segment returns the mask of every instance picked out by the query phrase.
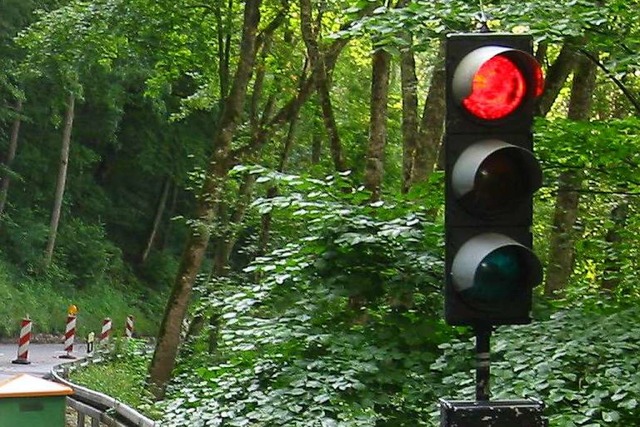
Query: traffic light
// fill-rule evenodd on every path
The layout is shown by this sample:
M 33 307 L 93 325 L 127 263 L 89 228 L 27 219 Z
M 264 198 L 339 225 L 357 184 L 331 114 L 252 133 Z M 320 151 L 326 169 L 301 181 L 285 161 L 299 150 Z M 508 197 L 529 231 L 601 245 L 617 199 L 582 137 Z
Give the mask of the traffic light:
M 532 125 L 535 100 L 543 91 L 542 70 L 532 54 L 532 37 L 524 35 L 480 33 L 476 34 L 450 34 L 446 41 L 446 70 L 445 195 L 446 273 L 445 296 L 445 320 L 452 325 L 482 326 L 529 323 L 533 288 L 543 280 L 541 264 L 531 249 L 532 196 L 542 183 L 542 174 L 539 164 L 532 151 Z

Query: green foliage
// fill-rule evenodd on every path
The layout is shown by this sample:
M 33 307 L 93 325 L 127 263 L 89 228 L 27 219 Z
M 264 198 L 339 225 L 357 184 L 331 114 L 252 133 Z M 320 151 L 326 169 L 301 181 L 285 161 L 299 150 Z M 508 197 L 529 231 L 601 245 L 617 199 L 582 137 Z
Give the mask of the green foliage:
M 259 181 L 268 182 L 274 179 L 293 191 L 286 196 L 259 200 L 253 206 L 260 211 L 287 218 L 298 231 L 297 243 L 292 242 L 261 257 L 245 269 L 245 274 L 216 281 L 200 288 L 199 314 L 213 319 L 211 326 L 193 340 L 170 390 L 163 425 L 283 425 L 292 426 L 329 425 L 362 425 L 415 426 L 429 413 L 423 404 L 431 378 L 428 366 L 436 358 L 437 344 L 448 338 L 439 316 L 440 302 L 438 279 L 441 269 L 437 248 L 439 240 L 436 228 L 412 205 L 352 203 L 354 199 L 366 200 L 367 195 L 358 191 L 343 192 L 348 186 L 343 179 L 312 180 L 288 175 L 269 174 Z M 213 335 L 217 340 L 217 353 L 206 355 L 201 344 Z
M 568 301 L 583 301 L 588 300 L 597 305 L 602 300 L 603 282 L 616 283 L 605 292 L 613 294 L 622 305 L 634 304 L 639 296 L 636 284 L 636 272 L 639 267 L 635 231 L 639 220 L 637 195 L 640 186 L 635 173 L 636 166 L 640 163 L 640 157 L 632 141 L 640 137 L 640 122 L 636 117 L 620 120 L 595 121 L 584 123 L 558 119 L 537 122 L 536 148 L 545 170 L 547 185 L 541 192 L 539 206 L 554 203 L 554 183 L 561 172 L 569 170 L 583 170 L 584 181 L 580 192 L 583 201 L 589 207 L 580 211 L 580 219 L 575 231 L 579 238 L 576 247 L 576 265 L 572 283 L 567 290 Z M 542 238 L 539 248 L 544 249 Z
M 124 330 L 124 323 L 127 315 L 134 315 L 136 332 L 144 337 L 156 332 L 158 313 L 162 311 L 163 294 L 159 292 L 149 295 L 143 286 L 131 277 L 127 278 L 127 286 L 117 283 L 103 281 L 99 283 L 85 283 L 83 289 L 78 290 L 67 280 L 70 275 L 64 268 L 55 267 L 46 274 L 32 275 L 25 275 L 19 267 L 0 259 L 0 295 L 3 295 L 3 303 L 0 307 L 0 339 L 15 340 L 19 333 L 20 321 L 27 314 L 34 321 L 33 334 L 54 334 L 60 336 L 64 333 L 67 309 L 72 303 L 79 307 L 77 330 L 78 340 L 83 339 L 91 331 L 99 333 L 104 317 L 112 317 L 115 332 Z
M 38 212 L 28 208 L 24 208 L 17 211 L 15 215 L 2 217 L 2 225 L 3 233 L 1 237 L 2 245 L 2 252 L 4 256 L 30 273 L 34 273 L 40 270 L 42 260 L 42 256 L 48 234 L 48 228 L 42 221 L 42 212 Z
M 65 295 L 50 282 L 46 281 L 38 281 L 21 277 L 15 267 L 0 260 L 0 295 L 3 295 L 3 303 L 0 307 L 0 338 L 15 340 L 19 336 L 20 326 L 20 320 L 27 314 L 34 321 L 33 330 L 34 334 L 57 332 L 61 333 L 64 331 L 66 310 L 71 300 L 68 295 Z
M 538 119 L 536 126 L 536 153 L 543 162 L 543 168 L 550 178 L 556 178 L 559 171 L 572 168 L 586 170 L 589 190 L 604 191 L 614 189 L 633 189 L 638 183 L 629 167 L 640 163 L 640 155 L 632 142 L 640 136 L 640 120 L 636 116 L 624 119 L 598 120 L 587 122 L 579 122 L 566 119 L 554 118 L 550 120 Z
M 142 280 L 155 290 L 162 291 L 168 288 L 168 284 L 171 284 L 175 278 L 178 267 L 178 261 L 175 256 L 164 252 L 155 251 L 150 254 L 146 262 L 141 266 L 137 272 L 137 274 L 140 278 Z
M 579 308 L 558 312 L 550 320 L 520 327 L 500 328 L 494 336 L 492 350 L 493 398 L 500 399 L 536 397 L 546 402 L 550 425 L 559 427 L 594 426 L 626 426 L 639 424 L 638 403 L 640 399 L 640 346 L 637 337 L 640 332 L 640 311 L 635 307 L 607 315 L 603 308 L 596 312 Z M 439 390 L 440 394 L 447 397 L 472 399 L 474 394 L 473 372 L 469 370 L 473 346 L 471 341 L 453 341 L 440 346 L 445 352 L 431 368 L 444 375 Z
M 70 375 L 70 381 L 77 384 L 105 394 L 145 413 L 154 418 L 158 416 L 157 412 L 153 410 L 152 396 L 146 389 L 146 373 L 152 355 L 148 351 L 146 342 L 133 339 L 117 339 L 113 351 L 101 354 L 107 357 L 110 363 L 90 364 L 78 370 L 72 371 Z
M 63 227 L 60 231 L 60 238 L 57 242 L 55 257 L 55 262 L 62 265 L 73 277 L 68 280 L 79 288 L 85 286 L 89 283 L 99 283 L 107 277 L 111 280 L 120 281 L 127 278 L 127 270 L 122 260 L 121 251 L 111 242 L 107 239 L 104 228 L 100 225 L 88 224 L 76 218 L 71 218 L 63 223 Z
M 121 251 L 107 239 L 103 226 L 87 223 L 78 218 L 71 218 L 61 225 L 53 267 L 47 272 L 51 277 L 55 276 L 68 285 L 74 285 L 79 288 L 104 280 L 125 281 L 129 278 L 130 274 L 123 262 Z M 3 217 L 2 227 L 4 232 L 1 239 L 6 257 L 32 274 L 42 274 L 42 254 L 48 234 L 48 227 L 41 220 L 47 216 L 29 209 L 21 209 L 13 215 Z
M 351 38 L 331 74 L 334 113 L 351 174 L 317 179 L 271 172 L 257 167 L 236 167 L 222 198 L 231 211 L 239 178 L 256 173 L 259 193 L 274 185 L 279 196 L 257 198 L 243 223 L 212 225 L 213 236 L 238 238 L 231 259 L 232 275 L 209 281 L 201 275 L 192 313 L 203 329 L 189 338 L 165 407 L 167 425 L 360 425 L 397 426 L 434 425 L 435 398 L 460 392 L 470 399 L 469 342 L 451 341 L 454 331 L 442 325 L 439 287 L 442 280 L 442 231 L 437 214 L 442 210 L 442 172 L 411 189 L 408 199 L 420 199 L 420 206 L 396 198 L 401 174 L 401 97 L 396 55 L 391 76 L 383 203 L 369 204 L 369 195 L 357 189 L 363 173 L 369 119 L 370 49 L 382 45 L 393 53 L 406 46 L 405 30 L 412 33 L 417 54 L 420 100 L 434 62 L 435 43 L 443 34 L 474 28 L 479 2 L 415 0 L 400 9 L 372 0 L 315 2 L 322 49 L 340 37 Z M 38 331 L 61 332 L 69 303 L 80 306 L 79 334 L 98 330 L 102 317 L 111 316 L 116 326 L 132 313 L 142 335 L 155 330 L 165 290 L 174 279 L 187 228 L 169 218 L 191 218 L 192 191 L 201 185 L 225 83 L 234 68 L 243 2 L 124 0 L 14 0 L 2 2 L 0 91 L 4 101 L 0 110 L 0 147 L 5 154 L 16 98 L 25 100 L 19 150 L 14 164 L 1 169 L 13 181 L 0 226 L 0 293 L 6 302 L 0 308 L 0 334 L 15 337 L 19 318 L 28 311 Z M 637 359 L 635 307 L 640 296 L 636 283 L 639 267 L 636 231 L 640 226 L 637 173 L 639 124 L 636 118 L 578 123 L 562 119 L 568 94 L 565 87 L 548 119 L 537 122 L 536 150 L 543 163 L 546 181 L 537 201 L 534 235 L 539 254 L 546 253 L 559 173 L 570 169 L 584 171 L 574 273 L 563 301 L 538 303 L 535 314 L 540 319 L 558 307 L 577 304 L 584 308 L 527 327 L 499 330 L 496 395 L 519 398 L 531 393 L 548 401 L 553 425 L 637 425 Z M 533 33 L 553 57 L 567 39 L 600 55 L 601 62 L 634 93 L 638 93 L 638 47 L 637 2 L 573 0 L 506 1 L 482 2 L 493 30 Z M 269 123 L 277 109 L 295 94 L 306 58 L 294 2 L 264 1 L 259 35 L 288 2 L 293 6 L 282 27 L 258 44 L 265 46 L 253 75 L 265 74 L 244 111 L 265 111 L 256 123 L 241 123 L 232 150 L 243 149 L 258 123 Z M 285 167 L 318 178 L 332 172 L 321 111 L 312 97 L 301 109 Z M 41 263 L 58 165 L 62 101 L 70 89 L 79 95 L 61 224 L 52 267 L 43 275 Z M 138 405 L 147 361 L 125 351 L 133 363 L 100 368 L 98 376 L 111 384 L 90 384 Z M 599 118 L 630 116 L 631 109 L 610 85 L 600 85 L 595 105 Z M 268 166 L 279 163 L 286 131 L 278 128 L 252 160 Z M 156 213 L 162 214 L 153 250 L 144 264 L 140 261 Z M 272 213 L 270 248 L 258 247 L 260 221 Z M 164 211 L 156 209 L 166 184 L 171 191 Z M 322 157 L 311 160 L 311 144 L 323 149 Z M 604 298 L 622 312 L 609 315 Z M 250 257 L 263 255 L 247 266 Z

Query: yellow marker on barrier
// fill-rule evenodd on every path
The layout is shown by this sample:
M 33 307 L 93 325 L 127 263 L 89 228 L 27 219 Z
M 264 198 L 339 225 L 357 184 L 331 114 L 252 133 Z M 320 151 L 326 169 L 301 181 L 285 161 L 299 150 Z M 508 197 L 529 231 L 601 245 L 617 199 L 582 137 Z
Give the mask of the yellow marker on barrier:
M 74 316 L 78 313 L 78 309 L 77 306 L 72 304 L 68 308 L 68 315 L 73 316 Z

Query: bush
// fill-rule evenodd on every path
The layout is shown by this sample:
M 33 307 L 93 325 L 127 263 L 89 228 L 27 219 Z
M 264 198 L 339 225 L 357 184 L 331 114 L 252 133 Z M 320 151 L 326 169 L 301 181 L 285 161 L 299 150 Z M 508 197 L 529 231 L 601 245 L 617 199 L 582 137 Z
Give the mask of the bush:
M 637 339 L 640 334 L 640 310 L 635 307 L 608 315 L 578 308 L 557 313 L 550 320 L 529 325 L 498 329 L 492 349 L 492 390 L 494 399 L 537 397 L 546 403 L 551 425 L 555 427 L 598 426 L 630 426 L 640 424 L 640 344 Z M 474 378 L 469 366 L 473 356 L 473 345 L 471 341 L 455 341 L 440 346 L 445 352 L 432 367 L 443 375 L 439 395 L 448 397 L 472 399 L 474 395 Z
M 433 227 L 415 207 L 340 203 L 344 197 L 364 197 L 359 193 L 331 196 L 326 192 L 311 192 L 305 198 L 300 193 L 259 204 L 257 209 L 271 209 L 275 204 L 288 207 L 281 215 L 287 216 L 301 234 L 295 241 L 258 259 L 247 268 L 244 275 L 227 277 L 199 288 L 198 314 L 212 320 L 199 336 L 192 340 L 179 365 L 177 377 L 169 389 L 164 426 L 372 426 L 415 426 L 424 424 L 430 410 L 423 401 L 436 398 L 429 391 L 434 378 L 429 368 L 439 352 L 437 345 L 448 338 L 439 315 L 441 303 L 438 281 L 441 271 L 439 238 Z M 218 346 L 208 355 L 205 342 L 213 338 Z
M 41 271 L 44 251 L 49 232 L 48 224 L 44 224 L 40 219 L 48 217 L 41 212 L 38 212 L 28 208 L 23 208 L 18 210 L 10 216 L 4 215 L 0 224 L 2 228 L 3 233 L 0 234 L 2 243 L 2 252 L 6 258 L 18 266 L 23 268 L 29 273 L 33 274 Z
M 56 243 L 54 262 L 64 267 L 74 279 L 74 284 L 80 288 L 92 283 L 97 283 L 108 277 L 112 282 L 127 278 L 128 272 L 122 260 L 122 254 L 119 248 L 107 239 L 103 226 L 94 224 L 88 224 L 77 218 L 69 218 L 62 223 Z

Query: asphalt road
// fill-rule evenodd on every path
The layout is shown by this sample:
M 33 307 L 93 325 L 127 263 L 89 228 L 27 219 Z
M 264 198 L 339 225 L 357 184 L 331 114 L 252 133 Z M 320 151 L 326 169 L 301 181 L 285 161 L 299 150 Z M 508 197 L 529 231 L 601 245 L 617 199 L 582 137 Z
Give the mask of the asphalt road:
M 65 354 L 63 343 L 58 344 L 31 344 L 29 348 L 29 358 L 30 364 L 26 365 L 11 363 L 17 356 L 17 344 L 0 344 L 0 381 L 22 373 L 26 373 L 30 375 L 41 377 L 49 373 L 52 368 L 57 365 L 73 361 L 73 360 L 58 357 Z M 79 358 L 86 356 L 86 346 L 83 344 L 75 344 L 72 355 Z

